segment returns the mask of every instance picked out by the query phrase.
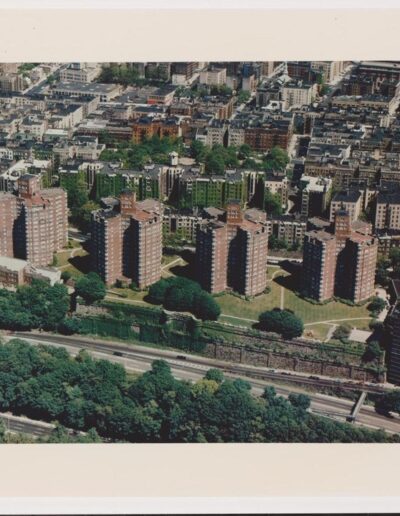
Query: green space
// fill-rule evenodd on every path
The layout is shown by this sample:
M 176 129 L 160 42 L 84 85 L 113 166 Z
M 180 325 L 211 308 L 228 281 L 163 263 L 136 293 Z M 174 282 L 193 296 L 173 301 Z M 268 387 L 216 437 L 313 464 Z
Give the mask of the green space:
M 336 301 L 332 301 L 324 305 L 314 304 L 299 297 L 289 288 L 291 279 L 289 274 L 282 269 L 278 272 L 279 268 L 276 267 L 268 269 L 268 275 L 270 292 L 256 297 L 250 300 L 246 300 L 230 293 L 226 293 L 216 298 L 221 307 L 221 312 L 226 316 L 234 316 L 235 318 L 242 319 L 242 322 L 237 320 L 237 324 L 245 325 L 249 325 L 245 319 L 258 320 L 259 314 L 263 311 L 281 307 L 281 300 L 283 294 L 283 308 L 291 310 L 302 319 L 305 324 L 315 322 L 334 321 L 342 319 L 356 319 L 353 321 L 347 321 L 353 326 L 362 329 L 368 329 L 368 324 L 371 319 L 370 314 L 366 305 L 360 306 L 352 306 Z M 275 278 L 271 281 L 273 274 Z M 287 277 L 287 281 L 282 280 Z
M 78 249 L 75 246 L 75 250 L 73 249 L 63 250 L 56 254 L 56 258 L 57 268 L 61 270 L 61 273 L 65 271 L 70 273 L 73 278 L 77 278 L 90 271 L 90 257 L 88 251 L 82 248 Z M 71 255 L 73 251 L 73 257 Z
M 318 340 L 324 341 L 327 337 L 328 333 L 332 327 L 334 325 L 330 324 L 321 323 L 317 323 L 310 326 L 305 326 L 304 336 Z
M 142 304 L 148 304 L 144 299 L 148 293 L 147 291 L 143 291 L 133 290 L 129 288 L 117 288 L 113 287 L 109 289 L 108 288 L 106 298 L 111 301 L 128 302 L 134 302 Z
M 221 314 L 219 320 L 224 323 L 247 327 L 252 327 L 262 312 L 276 308 L 281 308 L 281 301 L 283 295 L 283 308 L 291 310 L 302 319 L 305 325 L 305 332 L 312 332 L 312 338 L 324 340 L 331 326 L 324 321 L 332 321 L 340 324 L 340 319 L 349 319 L 348 324 L 358 329 L 369 330 L 369 324 L 372 319 L 366 304 L 362 306 L 351 306 L 338 301 L 332 301 L 324 305 L 314 304 L 299 297 L 290 288 L 290 274 L 278 266 L 270 266 L 267 272 L 268 292 L 250 299 L 246 299 L 234 293 L 225 293 L 214 297 L 221 308 Z M 148 291 L 135 291 L 128 288 L 113 288 L 108 291 L 107 298 L 110 300 L 131 303 L 149 304 L 146 299 Z M 170 277 L 175 271 L 175 265 L 182 272 L 185 262 L 182 258 L 182 262 L 163 270 L 163 276 Z M 164 256 L 164 266 L 172 263 L 180 257 L 179 255 Z M 288 280 L 288 284 L 282 284 L 284 277 Z
M 6 343 L 0 343 L 0 373 L 2 392 L 0 399 L 0 410 L 21 414 L 33 419 L 57 423 L 78 431 L 88 432 L 87 442 L 98 442 L 102 437 L 112 441 L 157 443 L 258 442 L 399 442 L 399 437 L 317 416 L 309 412 L 310 398 L 302 393 L 291 393 L 287 399 L 277 395 L 273 387 L 267 386 L 260 397 L 254 397 L 249 382 L 238 378 L 233 380 L 224 377 L 221 370 L 209 369 L 203 377 L 194 382 L 175 379 L 166 361 L 154 360 L 150 370 L 133 378 L 128 376 L 124 367 L 106 360 L 95 360 L 83 349 L 74 358 L 63 348 L 30 344 L 18 338 Z M 399 411 L 399 400 L 392 397 L 384 400 L 382 409 Z M 63 429 L 59 428 L 55 436 L 55 443 L 63 440 Z M 0 442 L 5 442 L 5 427 L 0 425 Z

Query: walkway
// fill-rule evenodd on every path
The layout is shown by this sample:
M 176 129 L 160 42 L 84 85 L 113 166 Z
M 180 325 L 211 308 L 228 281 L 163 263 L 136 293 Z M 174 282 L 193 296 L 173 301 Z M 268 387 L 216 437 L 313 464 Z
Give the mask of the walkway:
M 84 249 L 80 246 L 81 247 L 78 247 L 71 249 L 69 254 L 68 261 L 67 263 L 61 266 L 57 267 L 60 270 L 70 266 L 70 260 L 75 257 L 75 253 Z M 65 252 L 67 252 L 66 250 Z

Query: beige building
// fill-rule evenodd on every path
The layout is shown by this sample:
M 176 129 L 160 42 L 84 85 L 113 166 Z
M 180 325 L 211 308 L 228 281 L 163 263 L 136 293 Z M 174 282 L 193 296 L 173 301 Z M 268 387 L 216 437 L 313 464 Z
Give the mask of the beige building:
M 381 192 L 377 195 L 375 214 L 375 228 L 378 229 L 400 230 L 400 193 L 387 193 Z
M 363 197 L 361 192 L 357 190 L 350 190 L 346 191 L 342 191 L 335 193 L 332 199 L 330 207 L 330 221 L 333 222 L 335 217 L 336 212 L 343 209 L 347 211 L 350 216 L 351 222 L 355 221 L 359 218 L 362 211 L 362 201 Z
M 0 256 L 0 287 L 5 288 L 14 289 L 20 286 L 31 283 L 33 279 L 36 279 L 48 282 L 51 285 L 61 282 L 61 272 L 53 268 L 41 268 L 33 266 L 27 261 L 4 256 Z
M 99 76 L 101 69 L 100 65 L 97 63 L 72 63 L 67 67 L 62 69 L 59 75 L 60 81 L 64 82 L 68 82 L 89 83 L 95 80 Z
M 341 75 L 344 70 L 344 61 L 311 61 L 311 67 L 314 71 L 318 71 L 322 73 L 324 82 L 329 83 L 335 82 L 338 78 L 339 79 Z
M 298 82 L 290 82 L 285 84 L 282 89 L 282 100 L 284 104 L 285 109 L 288 109 L 293 106 L 300 107 L 304 105 L 308 105 L 312 103 L 315 97 L 316 93 L 316 85 L 307 84 L 300 81 Z
M 226 84 L 227 76 L 225 67 L 220 69 L 205 70 L 200 72 L 199 82 L 201 84 L 213 86 L 220 86 Z

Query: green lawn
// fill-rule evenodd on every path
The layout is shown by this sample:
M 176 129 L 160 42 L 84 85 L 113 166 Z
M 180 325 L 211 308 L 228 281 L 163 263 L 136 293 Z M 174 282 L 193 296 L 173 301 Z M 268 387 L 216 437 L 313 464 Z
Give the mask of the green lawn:
M 319 323 L 314 325 L 306 327 L 304 335 L 308 337 L 323 341 L 327 338 L 329 330 L 332 328 L 332 325 L 323 323 Z
M 297 296 L 291 289 L 290 275 L 278 267 L 269 267 L 267 275 L 270 292 L 256 297 L 251 300 L 245 300 L 229 293 L 214 297 L 221 309 L 220 321 L 230 324 L 251 327 L 257 319 L 261 312 L 281 306 L 281 297 L 283 291 L 283 304 L 284 308 L 293 310 L 302 319 L 305 324 L 312 323 L 321 323 L 306 326 L 306 330 L 312 331 L 314 338 L 325 340 L 330 326 L 323 321 L 333 321 L 341 325 L 340 319 L 356 319 L 347 321 L 351 326 L 361 329 L 368 329 L 368 324 L 371 319 L 370 314 L 366 307 L 349 306 L 339 302 L 333 301 L 325 305 L 317 305 L 306 301 Z M 146 303 L 145 299 L 147 291 L 137 292 L 127 288 L 123 289 L 112 288 L 113 295 L 108 294 L 108 300 L 139 304 Z M 163 271 L 163 277 L 171 274 L 167 269 Z M 168 264 L 179 257 L 170 257 Z M 78 268 L 74 274 L 81 274 Z M 183 261 L 177 266 L 182 268 Z
M 367 328 L 369 320 L 363 318 L 370 318 L 370 313 L 365 306 L 351 306 L 335 301 L 322 305 L 313 304 L 300 298 L 291 290 L 287 288 L 286 283 L 282 285 L 276 282 L 282 280 L 282 276 L 289 276 L 284 270 L 281 273 L 276 274 L 274 280 L 268 282 L 271 292 L 256 297 L 249 301 L 244 300 L 230 294 L 225 294 L 216 298 L 216 301 L 220 304 L 222 313 L 228 315 L 237 317 L 243 319 L 250 319 L 257 320 L 259 315 L 262 311 L 269 310 L 281 306 L 281 292 L 283 289 L 283 304 L 284 308 L 293 310 L 303 320 L 305 324 L 315 322 L 329 321 L 341 319 L 361 319 L 347 322 L 353 326 L 359 328 Z M 278 270 L 275 268 L 270 268 L 268 272 L 268 279 L 270 280 L 273 273 Z M 246 324 L 244 320 L 242 324 Z
M 120 288 L 110 287 L 107 292 L 107 297 L 109 300 L 113 300 L 121 302 L 127 302 L 132 301 L 137 302 L 141 304 L 146 302 L 142 300 L 149 293 L 146 291 L 135 291 L 128 288 Z
M 57 268 L 62 271 L 60 272 L 67 271 L 75 278 L 79 277 L 88 272 L 90 272 L 90 259 L 89 255 L 87 251 L 81 248 L 79 249 L 76 248 L 80 246 L 74 246 L 74 249 L 66 249 L 61 251 L 57 253 Z M 72 258 L 71 255 L 72 251 L 74 253 Z

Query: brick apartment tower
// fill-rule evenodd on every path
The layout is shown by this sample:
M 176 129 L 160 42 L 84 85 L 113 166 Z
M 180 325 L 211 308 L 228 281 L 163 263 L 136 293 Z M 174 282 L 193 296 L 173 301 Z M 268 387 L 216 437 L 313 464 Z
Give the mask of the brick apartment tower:
M 17 208 L 17 197 L 9 193 L 1 193 L 0 196 L 0 256 L 14 257 L 14 225 L 17 218 L 18 211 Z
M 378 246 L 377 241 L 370 235 L 352 228 L 349 214 L 343 210 L 339 210 L 335 215 L 334 225 L 329 230 L 315 230 L 307 232 L 304 239 L 302 287 L 303 294 L 320 302 L 328 300 L 335 296 L 358 303 L 370 298 L 374 293 L 374 285 Z
M 122 232 L 121 227 L 121 216 L 112 211 L 100 210 L 92 213 L 91 236 L 92 251 L 91 255 L 94 270 L 98 273 L 107 285 L 115 284 L 116 281 L 122 277 L 122 253 L 121 236 Z
M 387 380 L 392 383 L 400 384 L 400 280 L 394 279 L 391 283 L 390 287 L 391 307 L 385 321 L 385 325 L 388 339 L 387 344 L 386 358 L 387 362 Z
M 266 287 L 266 270 L 268 246 L 268 237 L 266 225 L 261 222 L 245 218 L 238 202 L 230 202 L 226 208 L 225 221 L 212 221 L 200 225 L 197 232 L 196 245 L 196 273 L 198 280 L 204 289 L 212 293 L 222 292 L 228 287 L 247 296 L 252 296 L 262 293 Z
M 306 296 L 321 302 L 331 299 L 334 295 L 336 263 L 336 243 L 334 235 L 323 231 L 310 231 L 305 234 L 304 240 L 303 263 L 303 272 L 304 286 L 303 291 Z
M 139 288 L 144 289 L 160 279 L 161 275 L 162 243 L 162 219 L 159 213 L 142 209 L 136 201 L 135 192 L 121 192 L 120 201 L 120 208 L 119 212 L 111 210 L 99 210 L 92 213 L 92 251 L 93 265 L 95 269 L 103 279 L 107 285 L 112 285 L 119 279 L 129 279 L 135 282 Z
M 24 259 L 36 266 L 46 266 L 52 263 L 54 253 L 62 249 L 67 243 L 68 220 L 67 195 L 65 191 L 59 188 L 39 190 L 39 177 L 27 174 L 18 179 L 18 196 L 7 194 L 0 195 L 0 255 Z
M 228 244 L 227 235 L 227 225 L 218 221 L 213 221 L 208 224 L 201 225 L 197 231 L 196 244 L 196 262 L 197 278 L 203 289 L 211 293 L 223 292 L 227 287 Z

